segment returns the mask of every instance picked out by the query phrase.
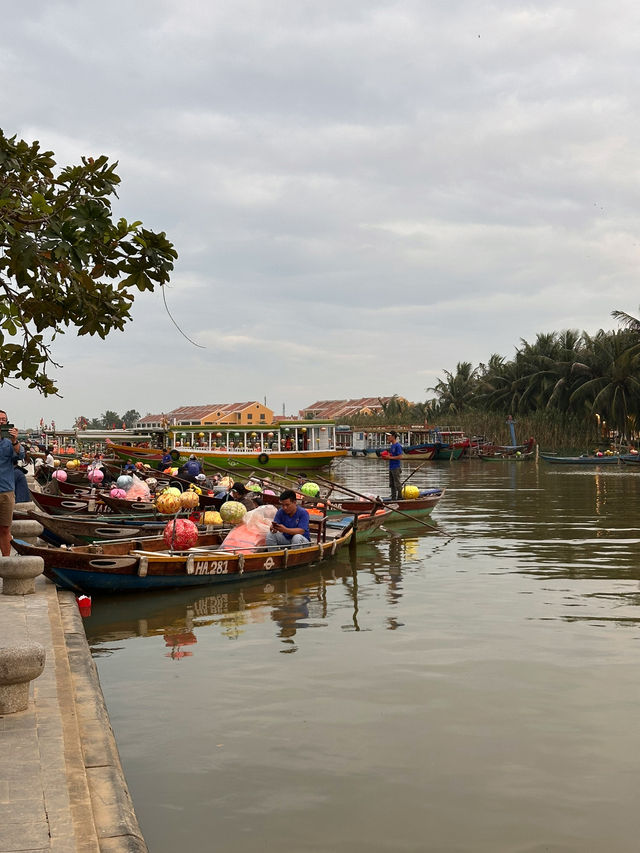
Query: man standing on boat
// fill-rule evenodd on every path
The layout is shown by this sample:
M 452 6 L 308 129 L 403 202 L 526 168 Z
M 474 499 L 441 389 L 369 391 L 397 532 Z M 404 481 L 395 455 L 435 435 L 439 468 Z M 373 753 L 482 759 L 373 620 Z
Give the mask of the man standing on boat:
M 398 441 L 398 437 L 397 432 L 393 431 L 388 433 L 390 445 L 386 455 L 389 459 L 389 483 L 391 491 L 391 501 L 400 500 L 402 497 L 401 473 L 402 475 L 401 459 L 403 455 L 403 450 L 401 445 Z
M 310 544 L 309 523 L 309 514 L 307 510 L 297 505 L 296 494 L 291 490 L 284 490 L 280 496 L 280 508 L 275 515 L 270 531 L 266 536 L 266 546 L 300 546 Z

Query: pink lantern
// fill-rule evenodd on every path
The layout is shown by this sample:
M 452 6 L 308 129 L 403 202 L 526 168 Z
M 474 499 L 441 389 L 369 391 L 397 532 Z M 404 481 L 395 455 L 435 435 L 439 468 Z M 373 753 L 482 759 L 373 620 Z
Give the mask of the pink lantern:
M 98 484 L 102 482 L 104 478 L 104 472 L 100 469 L 96 468 L 90 470 L 87 475 L 88 479 L 91 483 Z
M 60 482 L 65 482 L 67 479 L 67 472 L 63 469 L 56 469 L 51 476 Z
M 110 496 L 113 498 L 122 499 L 126 499 L 126 490 L 115 487 L 110 490 Z
M 185 519 L 176 519 L 178 520 L 168 522 L 164 529 L 163 537 L 166 545 L 177 550 L 184 550 L 192 547 L 197 543 L 198 537 L 198 531 L 197 527 L 192 521 Z

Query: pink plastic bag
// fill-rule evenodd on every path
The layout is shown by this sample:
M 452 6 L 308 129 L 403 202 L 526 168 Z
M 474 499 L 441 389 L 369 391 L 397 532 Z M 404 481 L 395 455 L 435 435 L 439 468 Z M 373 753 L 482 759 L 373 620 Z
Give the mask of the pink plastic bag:
M 277 510 L 275 506 L 267 505 L 255 509 L 247 513 L 240 524 L 232 529 L 221 544 L 221 548 L 243 553 L 252 553 L 255 549 L 266 545 L 266 536 L 270 529 Z
M 150 501 L 150 493 L 149 488 L 145 482 L 132 474 L 133 484 L 126 493 L 126 499 L 132 501 L 136 501 L 140 500 L 145 501 Z

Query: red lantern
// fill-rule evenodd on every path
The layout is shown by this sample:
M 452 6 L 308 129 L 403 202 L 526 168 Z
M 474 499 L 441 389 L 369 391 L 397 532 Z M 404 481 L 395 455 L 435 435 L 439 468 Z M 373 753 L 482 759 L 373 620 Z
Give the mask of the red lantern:
M 163 538 L 167 546 L 177 550 L 185 550 L 191 548 L 197 543 L 198 537 L 198 531 L 197 527 L 192 521 L 185 519 L 176 519 L 178 520 L 168 522 L 164 529 Z

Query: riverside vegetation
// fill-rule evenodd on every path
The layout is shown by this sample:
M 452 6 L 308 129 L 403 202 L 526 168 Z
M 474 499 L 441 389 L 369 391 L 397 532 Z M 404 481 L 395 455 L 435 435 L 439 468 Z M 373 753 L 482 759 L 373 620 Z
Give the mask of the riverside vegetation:
M 454 423 L 470 434 L 483 434 L 500 442 L 506 435 L 505 418 L 511 415 L 518 421 L 518 436 L 523 440 L 532 434 L 542 447 L 550 449 L 574 448 L 593 449 L 593 445 L 630 442 L 637 437 L 640 426 L 640 320 L 622 311 L 614 311 L 612 315 L 621 325 L 621 329 L 610 331 L 600 330 L 592 335 L 574 330 L 538 334 L 533 344 L 522 339 L 513 359 L 507 359 L 497 354 L 475 367 L 469 362 L 458 362 L 455 372 L 444 370 L 444 377 L 428 390 L 436 395 L 423 403 L 411 404 L 396 395 L 383 406 L 383 412 L 377 416 L 358 418 L 354 426 L 421 423 Z

